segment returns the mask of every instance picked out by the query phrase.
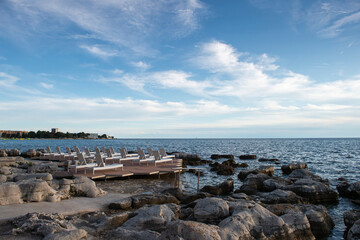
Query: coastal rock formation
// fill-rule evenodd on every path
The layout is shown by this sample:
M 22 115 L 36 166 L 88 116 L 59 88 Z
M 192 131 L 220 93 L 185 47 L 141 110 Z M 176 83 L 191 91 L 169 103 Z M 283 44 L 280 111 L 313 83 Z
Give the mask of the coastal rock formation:
M 261 174 L 259 173 L 265 174 L 271 177 L 273 175 L 274 171 L 274 167 L 272 166 L 261 166 L 257 169 L 244 170 L 239 172 L 238 177 L 240 180 L 244 180 L 249 174 Z
M 218 185 L 214 186 L 207 185 L 202 188 L 201 191 L 202 192 L 206 192 L 215 195 L 227 195 L 231 193 L 233 191 L 234 187 L 234 180 L 231 178 L 229 178 L 229 179 Z
M 210 158 L 213 159 L 217 159 L 226 158 L 230 160 L 233 160 L 234 159 L 234 155 L 230 154 L 212 154 Z
M 337 185 L 337 187 L 336 187 L 340 195 L 341 196 L 353 199 L 360 199 L 360 181 L 358 181 L 354 183 L 349 184 L 349 183 L 345 181 Z
M 258 157 L 256 155 L 252 155 L 246 154 L 248 155 L 240 155 L 239 158 L 243 160 L 255 159 Z
M 297 164 L 293 164 L 283 165 L 282 164 L 281 169 L 284 174 L 290 174 L 293 170 L 298 169 L 303 169 L 307 168 L 307 164 L 305 163 L 295 163 Z
M 218 227 L 210 225 L 205 224 L 200 222 L 190 221 L 185 221 L 180 220 L 171 222 L 167 225 L 167 229 L 162 233 L 159 239 L 161 240 L 176 239 L 194 239 L 215 240 L 221 240 L 221 239 L 218 233 Z
M 7 154 L 9 156 L 19 156 L 20 155 L 20 151 L 18 149 L 14 148 L 14 149 L 8 151 Z
M 240 164 L 238 164 L 232 159 L 224 161 L 220 164 L 217 162 L 216 162 L 212 164 L 208 164 L 212 167 L 210 171 L 216 171 L 218 175 L 232 175 L 235 173 L 235 169 L 233 168 L 236 168 L 240 166 Z
M 83 196 L 88 197 L 92 197 L 92 198 L 104 195 L 106 192 L 96 186 L 95 182 L 90 179 L 86 177 L 80 176 L 82 177 L 78 177 L 73 180 L 69 181 L 70 189 L 70 195 L 73 196 L 79 196 L 77 197 Z
M 30 158 L 39 157 L 41 153 L 36 151 L 35 149 L 29 149 L 26 151 L 21 152 L 21 156 L 25 158 Z
M 40 163 L 42 164 L 37 164 L 33 165 L 28 168 L 28 173 L 52 173 L 60 170 L 57 164 L 55 163 Z
M 251 174 L 246 177 L 242 186 L 240 187 L 239 192 L 242 192 L 247 194 L 250 195 L 256 194 L 259 191 L 263 191 L 264 187 L 263 182 L 266 180 L 271 178 L 269 176 L 262 173 L 258 173 L 260 174 Z
M 278 189 L 268 193 L 263 193 L 257 194 L 260 196 L 260 200 L 262 203 L 269 204 L 289 203 L 292 204 L 299 204 L 304 202 L 303 198 L 291 191 L 286 191 Z
M 356 221 L 360 219 L 360 210 L 351 210 L 349 211 L 348 211 L 343 214 L 344 222 L 347 228 L 351 228 Z
M 296 205 L 288 204 L 275 204 L 273 205 L 267 205 L 266 208 L 270 211 L 278 216 L 282 216 L 286 214 L 294 212 L 296 213 L 305 214 L 310 224 L 312 232 L 316 238 L 323 238 L 328 236 L 334 226 L 334 224 L 325 207 L 321 205 L 306 205 L 300 204 Z
M 360 239 L 360 220 L 358 220 L 358 222 L 357 220 L 349 230 L 347 234 L 347 240 L 356 240 Z
M 87 232 L 83 229 L 77 229 L 73 230 L 68 230 L 70 231 L 65 230 L 55 233 L 48 234 L 43 240 L 71 240 L 86 239 L 87 237 Z
M 197 221 L 208 223 L 216 223 L 220 221 L 222 219 L 229 216 L 229 206 L 225 200 L 218 198 L 205 198 L 198 201 L 194 209 L 194 216 Z
M 136 230 L 143 230 L 145 229 L 155 231 L 162 231 L 166 229 L 166 223 L 170 222 L 175 219 L 175 215 L 173 211 L 166 205 L 156 205 L 149 207 L 143 207 L 135 211 L 136 216 L 131 218 L 124 223 L 122 227 L 129 229 Z
M 259 158 L 258 161 L 261 162 L 278 162 L 281 160 L 274 158 Z
M 125 198 L 122 199 L 116 202 L 114 202 L 109 205 L 109 209 L 118 210 L 126 210 L 131 208 L 136 209 L 137 209 L 147 204 L 158 204 L 173 203 L 178 204 L 180 203 L 178 199 L 172 195 L 170 194 L 141 194 L 139 195 L 135 195 L 131 197 Z
M 110 239 L 129 240 L 127 239 L 136 240 L 145 240 L 143 239 L 150 240 L 158 240 L 161 234 L 155 231 L 147 230 L 141 231 L 137 230 L 133 230 L 120 227 L 113 231 L 108 233 L 102 238 L 105 239 Z
M 232 207 L 232 215 L 225 219 L 219 223 L 219 234 L 222 239 L 290 239 L 315 239 L 311 231 L 309 222 L 303 217 L 298 215 L 294 215 L 283 216 L 289 221 L 288 225 L 283 218 L 279 217 L 260 205 L 252 201 L 238 200 Z M 301 233 L 301 237 L 296 237 Z

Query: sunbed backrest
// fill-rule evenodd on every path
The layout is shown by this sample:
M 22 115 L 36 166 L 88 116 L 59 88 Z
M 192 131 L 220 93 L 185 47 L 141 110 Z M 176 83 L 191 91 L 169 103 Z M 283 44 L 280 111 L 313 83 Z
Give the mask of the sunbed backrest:
M 149 156 L 153 156 L 153 150 L 151 148 L 147 148 L 147 149 Z
M 123 148 L 120 149 L 121 156 L 122 158 L 126 158 L 127 157 L 126 154 L 127 156 L 125 149 Z
M 52 153 L 52 152 L 49 146 L 46 147 L 46 148 L 48 152 L 48 153 Z
M 96 153 L 95 156 L 96 162 L 98 167 L 105 167 L 105 164 L 100 154 L 101 153 Z
M 115 154 L 114 148 L 112 147 L 109 148 L 111 152 L 111 154 Z
M 138 150 L 139 159 L 146 159 L 146 157 L 144 151 L 141 149 Z
M 155 160 L 161 160 L 161 157 L 159 151 L 153 151 L 153 153 Z
M 80 164 L 81 165 L 86 165 L 87 163 L 85 159 L 83 154 L 81 153 L 77 153 L 77 157 Z
M 61 154 L 61 151 L 59 146 L 57 146 L 56 149 L 58 154 Z
M 72 153 L 69 147 L 66 147 L 67 152 L 70 156 Z

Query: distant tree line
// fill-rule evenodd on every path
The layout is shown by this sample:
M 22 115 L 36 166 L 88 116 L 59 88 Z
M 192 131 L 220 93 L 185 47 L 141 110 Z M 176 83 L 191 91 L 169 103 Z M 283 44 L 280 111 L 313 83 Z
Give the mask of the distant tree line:
M 44 131 L 40 131 L 40 130 L 36 132 L 32 131 L 27 132 L 29 133 L 22 133 L 22 135 L 19 133 L 13 134 L 3 133 L 1 137 L 4 138 L 55 138 L 53 139 L 68 138 L 74 139 L 81 138 L 87 138 L 91 134 L 82 132 L 77 133 L 73 133 L 65 132 L 67 133 L 60 132 L 52 133 L 54 132 Z M 103 138 L 107 138 L 107 134 L 103 134 L 98 137 L 99 139 Z

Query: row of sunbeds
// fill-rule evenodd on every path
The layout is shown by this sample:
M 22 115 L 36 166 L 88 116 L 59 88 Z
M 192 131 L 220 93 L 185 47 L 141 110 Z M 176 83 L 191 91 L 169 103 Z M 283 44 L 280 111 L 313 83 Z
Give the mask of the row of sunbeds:
M 129 154 L 125 147 L 121 148 L 119 153 L 115 152 L 114 147 L 107 148 L 103 147 L 101 151 L 98 147 L 95 147 L 95 152 L 91 152 L 86 146 L 83 153 L 77 146 L 74 146 L 74 152 L 72 152 L 70 148 L 66 148 L 67 152 L 65 153 L 61 152 L 60 148 L 56 146 L 56 153 L 51 151 L 50 147 L 47 148 L 48 153 L 44 153 L 40 158 L 43 159 L 63 161 L 70 160 L 76 160 L 74 164 L 68 165 L 68 172 L 73 168 L 76 174 L 79 169 L 84 169 L 85 173 L 89 170 L 94 174 L 96 172 L 94 171 L 115 169 L 120 168 L 124 168 L 122 161 L 131 161 L 131 164 L 138 163 L 138 164 L 145 163 L 148 165 L 153 163 L 155 166 L 160 163 L 169 162 L 173 162 L 175 155 L 167 155 L 165 149 L 161 149 L 158 151 L 154 151 L 150 148 L 147 149 L 147 155 L 141 148 L 137 148 L 137 153 Z M 112 164 L 108 164 L 109 161 Z

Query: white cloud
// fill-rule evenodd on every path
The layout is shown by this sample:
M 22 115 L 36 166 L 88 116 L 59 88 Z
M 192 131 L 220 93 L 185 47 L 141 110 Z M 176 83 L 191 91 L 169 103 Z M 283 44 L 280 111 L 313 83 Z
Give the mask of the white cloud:
M 7 60 L 5 57 L 1 56 L 0 55 L 0 60 L 3 61 Z
M 352 24 L 356 24 L 360 22 L 360 11 L 347 15 L 342 17 L 342 18 L 335 21 L 329 26 L 324 29 L 321 30 L 320 33 L 327 37 L 334 37 L 338 35 L 343 31 L 345 27 Z
M 124 0 L 120 1 L 108 0 L 96 1 L 98 0 L 80 0 L 75 2 L 71 0 L 51 0 L 47 1 L 37 0 L 30 1 L 22 0 L 5 0 L 3 5 L 10 10 L 0 17 L 0 27 L 10 33 L 18 32 L 18 38 L 34 34 L 38 35 L 42 34 L 63 33 L 67 28 L 75 26 L 83 30 L 84 34 L 78 34 L 70 37 L 79 41 L 86 41 L 96 39 L 111 43 L 117 46 L 126 48 L 141 54 L 149 54 L 153 37 L 170 36 L 176 37 L 186 35 L 198 28 L 199 22 L 199 17 L 205 8 L 205 5 L 198 0 L 183 0 L 177 1 L 173 0 L 165 1 L 139 0 Z
M 43 88 L 47 89 L 51 89 L 55 86 L 54 85 L 49 83 L 41 82 L 40 84 Z
M 79 47 L 98 57 L 107 59 L 105 58 L 111 57 L 118 56 L 118 52 L 114 50 L 109 50 L 103 49 L 99 46 L 95 45 L 89 46 L 91 45 L 80 45 Z
M 12 75 L 2 72 L 0 72 L 0 87 L 9 88 L 13 88 L 15 84 L 19 79 L 16 77 Z
M 151 69 L 151 65 L 147 63 L 142 61 L 137 61 L 139 62 L 131 62 L 131 66 L 132 65 L 135 67 L 145 71 L 149 69 L 150 67 Z

